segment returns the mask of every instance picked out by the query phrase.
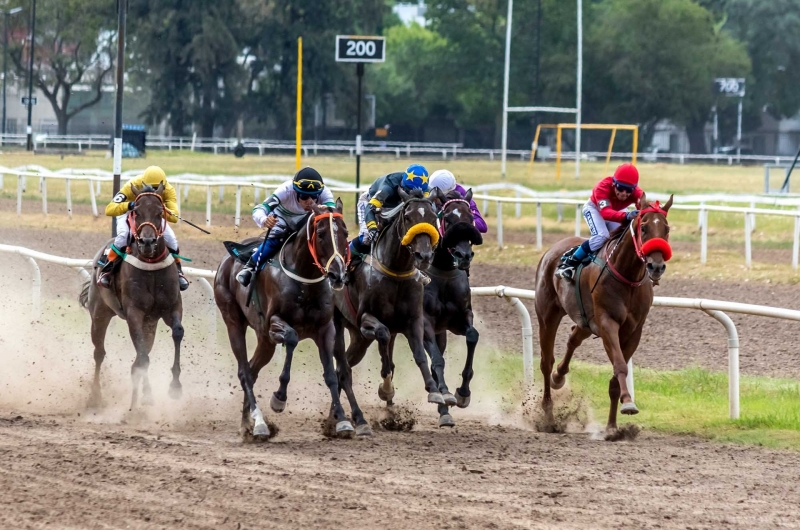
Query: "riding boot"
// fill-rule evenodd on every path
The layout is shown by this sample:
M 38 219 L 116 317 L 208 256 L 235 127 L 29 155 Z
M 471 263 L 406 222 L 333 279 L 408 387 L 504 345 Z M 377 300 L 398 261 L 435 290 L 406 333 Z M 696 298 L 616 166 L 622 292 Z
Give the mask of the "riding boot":
M 354 272 L 363 261 L 364 256 L 369 254 L 370 250 L 370 247 L 361 242 L 360 237 L 356 237 L 349 243 L 350 255 L 350 262 L 347 270 L 346 283 L 350 281 Z
M 179 287 L 180 291 L 186 291 L 189 287 L 189 282 L 185 276 L 182 270 L 182 264 L 180 258 L 177 257 L 180 253 L 178 249 L 174 250 L 168 247 L 168 252 L 175 257 L 174 259 L 178 273 L 179 279 Z
M 577 267 L 579 266 L 590 257 L 591 250 L 587 240 L 583 244 L 566 253 L 555 273 L 557 277 L 570 281 L 574 281 L 574 277 Z
M 115 269 L 116 261 L 119 257 L 114 250 L 109 249 L 107 257 L 107 261 L 103 264 L 97 279 L 97 285 L 101 287 L 111 289 L 111 283 Z
M 243 287 L 248 287 L 252 279 L 256 267 L 256 263 L 254 259 L 255 253 L 250 258 L 247 263 L 237 275 L 236 279 Z
M 249 285 L 256 271 L 257 264 L 266 263 L 275 257 L 283 240 L 278 238 L 267 238 L 256 251 L 252 254 L 244 268 L 238 273 L 236 278 L 239 283 L 245 287 Z

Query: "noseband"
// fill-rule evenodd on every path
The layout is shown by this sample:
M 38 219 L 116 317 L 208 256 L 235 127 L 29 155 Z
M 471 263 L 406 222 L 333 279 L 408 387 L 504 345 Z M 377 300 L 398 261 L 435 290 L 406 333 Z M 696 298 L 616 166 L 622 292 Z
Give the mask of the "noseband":
M 154 196 L 158 198 L 161 204 L 162 210 L 162 219 L 161 226 L 157 227 L 154 223 L 148 221 L 140 224 L 137 221 L 137 213 L 135 208 L 132 211 L 130 216 L 131 220 L 131 232 L 138 244 L 141 238 L 140 232 L 145 226 L 149 226 L 153 228 L 157 239 L 162 238 L 166 225 L 166 220 L 163 215 L 163 213 L 166 209 L 164 203 L 163 197 L 157 193 L 153 192 L 145 192 L 138 194 L 134 202 L 135 206 L 136 206 L 142 197 L 150 196 Z
M 313 216 L 309 216 L 309 220 L 307 224 L 307 239 L 308 247 L 314 262 L 318 269 L 324 274 L 328 274 L 330 266 L 337 257 L 342 260 L 345 268 L 348 266 L 351 258 L 349 245 L 347 246 L 346 255 L 343 255 L 338 248 L 335 236 L 335 227 L 334 220 L 337 218 L 343 218 L 343 214 L 336 212 L 329 212 Z M 324 266 L 320 262 L 317 251 L 316 232 L 318 222 L 327 218 L 330 222 L 330 230 L 333 253 L 327 261 Z

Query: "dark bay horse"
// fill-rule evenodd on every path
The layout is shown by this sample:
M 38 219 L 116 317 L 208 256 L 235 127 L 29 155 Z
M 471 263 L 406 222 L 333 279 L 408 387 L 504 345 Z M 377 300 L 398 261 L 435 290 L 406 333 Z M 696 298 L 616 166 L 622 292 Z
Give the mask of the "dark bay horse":
M 95 372 L 89 407 L 101 407 L 102 403 L 99 375 L 105 355 L 104 340 L 109 323 L 115 315 L 127 321 L 130 335 L 136 350 L 136 356 L 131 372 L 133 384 L 131 410 L 137 405 L 139 383 L 142 383 L 142 406 L 154 403 L 148 378 L 149 354 L 153 345 L 158 321 L 162 320 L 171 328 L 175 351 L 172 371 L 173 377 L 169 390 L 170 397 L 177 399 L 181 396 L 180 369 L 180 346 L 184 333 L 182 325 L 182 301 L 179 288 L 178 270 L 163 238 L 163 231 L 165 226 L 163 192 L 163 183 L 156 189 L 146 185 L 141 191 L 134 187 L 135 206 L 131 214 L 131 234 L 134 240 L 129 253 L 124 259 L 110 289 L 98 287 L 96 281 L 99 269 L 95 268 L 92 277 L 84 286 L 79 299 L 81 305 L 89 310 L 92 320 L 91 335 L 94 346 Z M 101 257 L 107 245 L 95 257 L 95 264 Z
M 612 232 L 609 239 L 599 252 L 594 265 L 585 267 L 577 283 L 557 278 L 554 273 L 561 257 L 570 247 L 581 244 L 583 239 L 574 237 L 560 241 L 542 256 L 536 274 L 536 292 L 535 305 L 538 321 L 544 391 L 542 403 L 548 425 L 553 425 L 551 388 L 560 389 L 564 384 L 574 350 L 592 334 L 600 337 L 614 370 L 609 385 L 610 409 L 606 431 L 609 439 L 616 435 L 618 404 L 622 414 L 638 414 L 638 409 L 633 402 L 626 383 L 628 371 L 627 363 L 638 347 L 645 321 L 653 301 L 653 284 L 657 285 L 665 270 L 671 255 L 667 214 L 672 204 L 672 196 L 662 208 L 658 202 L 649 205 L 644 194 L 640 201 L 641 209 L 637 218 Z M 574 322 L 564 358 L 554 373 L 554 343 L 559 323 L 565 314 Z M 580 292 L 583 308 L 579 305 L 576 289 Z
M 401 332 L 407 339 L 415 361 L 421 372 L 430 403 L 456 405 L 455 396 L 442 397 L 441 389 L 447 390 L 444 384 L 444 360 L 437 349 L 431 353 L 432 365 L 429 369 L 423 342 L 423 285 L 418 281 L 420 270 L 426 270 L 430 265 L 439 236 L 436 226 L 436 211 L 432 199 L 440 197 L 439 189 L 434 189 L 430 198 L 422 198 L 422 191 L 416 190 L 410 194 L 400 189 L 402 201 L 397 207 L 381 213 L 378 217 L 383 226 L 377 241 L 373 243 L 371 253 L 352 274 L 346 288 L 334 294 L 336 308 L 334 319 L 336 330 L 335 350 L 344 356 L 347 362 L 338 366 L 340 385 L 346 392 L 353 408 L 352 379 L 351 367 L 361 362 L 370 344 L 377 339 L 381 360 L 381 376 L 383 380 L 378 390 L 379 397 L 391 405 L 394 394 L 393 377 L 394 373 L 393 348 L 396 335 Z M 345 354 L 344 328 L 349 330 L 350 344 Z M 431 367 L 438 376 L 435 380 L 431 373 Z
M 468 272 L 474 253 L 471 246 L 483 244 L 482 236 L 475 227 L 470 205 L 472 194 L 471 188 L 463 198 L 457 190 L 450 191 L 440 204 L 439 219 L 440 243 L 434 254 L 433 262 L 427 271 L 432 281 L 424 289 L 424 345 L 429 354 L 435 350 L 444 358 L 447 342 L 447 331 L 466 337 L 467 355 L 462 375 L 462 385 L 455 391 L 456 404 L 463 409 L 469 405 L 471 393 L 469 384 L 473 376 L 472 366 L 479 333 L 473 326 L 473 316 Z M 439 405 L 439 426 L 455 426 L 447 405 Z
M 236 281 L 236 276 L 244 264 L 230 256 L 223 258 L 215 278 L 215 299 L 227 327 L 230 344 L 238 365 L 238 374 L 244 394 L 241 423 L 243 434 L 250 433 L 257 439 L 268 439 L 271 434 L 257 403 L 253 388 L 261 369 L 271 361 L 278 343 L 284 344 L 286 351 L 284 366 L 279 378 L 279 387 L 269 402 L 273 411 L 281 412 L 285 409 L 293 353 L 300 339 L 312 339 L 318 348 L 325 381 L 331 393 L 331 412 L 337 435 L 348 436 L 354 428 L 347 419 L 339 399 L 339 389 L 334 363 L 333 291 L 342 289 L 349 259 L 346 228 L 342 213 L 342 203 L 339 198 L 334 209 L 314 206 L 303 228 L 288 238 L 272 266 L 268 265 L 256 276 L 253 298 L 248 306 L 248 290 Z M 254 329 L 258 344 L 249 363 L 245 336 L 248 326 Z M 353 417 L 363 417 L 359 411 L 353 410 Z M 369 428 L 363 420 L 360 429 Z

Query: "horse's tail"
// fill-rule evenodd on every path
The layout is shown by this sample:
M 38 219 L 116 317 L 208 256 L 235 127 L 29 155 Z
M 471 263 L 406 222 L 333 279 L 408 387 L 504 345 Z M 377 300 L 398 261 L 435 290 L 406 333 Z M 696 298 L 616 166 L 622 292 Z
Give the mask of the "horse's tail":
M 82 286 L 81 292 L 79 296 L 78 300 L 80 304 L 83 308 L 88 309 L 89 293 L 90 288 L 91 284 L 91 280 L 87 280 Z

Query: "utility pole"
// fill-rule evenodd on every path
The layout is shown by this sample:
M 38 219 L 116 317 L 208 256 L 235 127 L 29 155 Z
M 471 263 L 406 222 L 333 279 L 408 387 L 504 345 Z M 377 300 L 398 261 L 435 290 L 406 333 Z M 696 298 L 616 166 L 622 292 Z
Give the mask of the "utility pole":
M 2 122 L 2 134 L 5 135 L 6 131 L 6 110 L 7 102 L 6 95 L 7 73 L 7 57 L 8 39 L 7 20 L 8 16 L 18 13 L 23 10 L 20 6 L 3 12 L 3 29 L 4 33 L 3 42 L 4 53 L 3 58 L 3 99 Z
M 121 185 L 122 131 L 122 117 L 124 73 L 125 34 L 126 22 L 127 0 L 118 0 L 118 40 L 116 82 L 115 123 L 115 133 L 113 147 L 113 197 L 119 192 Z M 116 217 L 112 217 L 112 237 L 116 237 Z
M 33 101 L 32 97 L 33 79 L 34 50 L 35 26 L 36 0 L 32 0 L 30 41 L 29 61 L 28 84 L 27 118 L 27 144 L 26 148 L 29 152 L 33 150 L 32 133 L 32 111 Z

